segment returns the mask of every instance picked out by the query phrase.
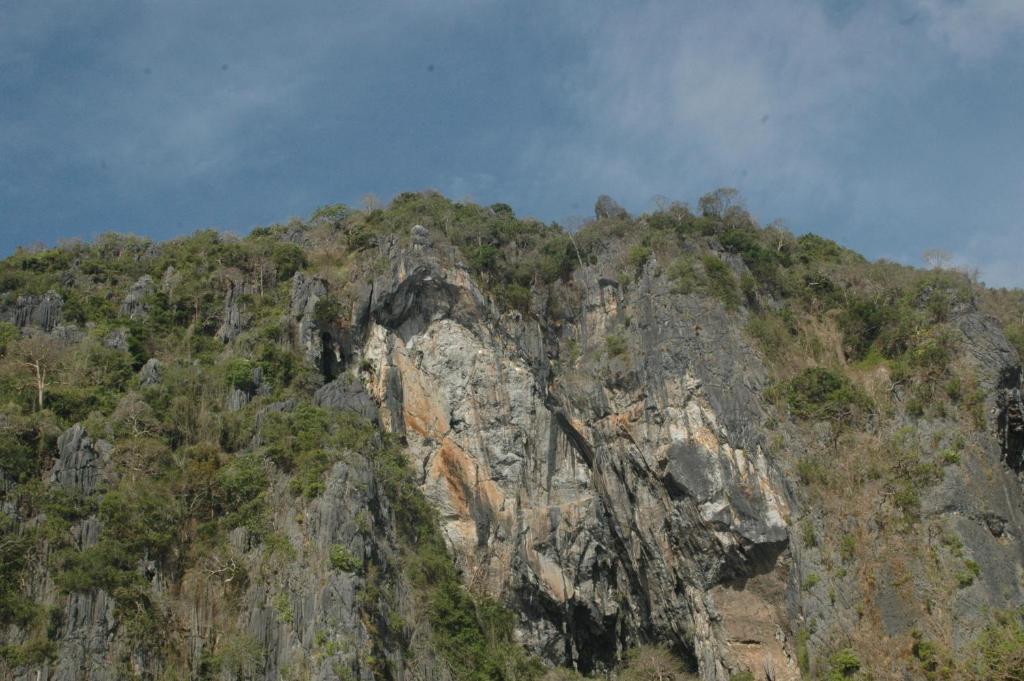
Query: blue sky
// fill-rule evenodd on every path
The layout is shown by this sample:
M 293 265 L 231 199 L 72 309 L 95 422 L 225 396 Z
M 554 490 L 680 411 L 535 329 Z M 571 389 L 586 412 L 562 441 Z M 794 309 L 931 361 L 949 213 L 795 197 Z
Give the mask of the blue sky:
M 824 233 L 868 255 L 917 264 L 926 248 L 944 248 L 994 286 L 1024 285 L 1024 0 L 742 0 L 657 2 L 441 0 L 295 2 L 182 0 L 0 0 L 0 254 L 21 244 L 124 230 L 161 239 L 209 226 L 238 231 L 303 215 L 330 201 L 357 205 L 368 192 L 385 199 L 400 191 L 435 188 L 454 198 L 511 203 L 519 214 L 561 221 L 588 214 L 598 193 L 610 193 L 633 212 L 650 210 L 657 195 L 691 202 L 717 186 L 736 186 L 761 222 L 781 219 L 792 231 Z

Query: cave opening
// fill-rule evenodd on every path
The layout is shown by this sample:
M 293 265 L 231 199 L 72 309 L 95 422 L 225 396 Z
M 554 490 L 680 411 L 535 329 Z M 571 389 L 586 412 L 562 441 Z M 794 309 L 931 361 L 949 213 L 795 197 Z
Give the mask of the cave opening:
M 336 378 L 342 368 L 338 359 L 338 354 L 335 349 L 335 345 L 331 334 L 324 331 L 321 335 L 322 350 L 321 355 L 321 372 L 324 378 L 325 382 L 331 382 Z

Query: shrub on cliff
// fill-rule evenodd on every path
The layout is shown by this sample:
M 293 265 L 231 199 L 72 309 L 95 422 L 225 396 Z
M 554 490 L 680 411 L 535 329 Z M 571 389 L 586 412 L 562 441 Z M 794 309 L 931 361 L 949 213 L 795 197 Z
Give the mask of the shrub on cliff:
M 870 411 L 872 407 L 870 400 L 865 393 L 843 375 L 835 371 L 819 367 L 807 368 L 788 382 L 783 389 L 783 394 L 792 414 L 798 418 L 806 420 L 828 420 L 844 422 Z

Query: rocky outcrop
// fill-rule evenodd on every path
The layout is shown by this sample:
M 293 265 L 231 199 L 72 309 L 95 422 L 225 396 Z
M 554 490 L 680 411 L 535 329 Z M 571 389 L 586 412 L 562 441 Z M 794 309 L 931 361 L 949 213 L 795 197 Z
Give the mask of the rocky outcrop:
M 1019 367 L 1005 369 L 1001 377 L 996 405 L 997 413 L 997 427 L 1003 458 L 1007 465 L 1020 475 L 1024 475 L 1024 399 L 1021 392 L 1021 371 Z
M 160 383 L 162 364 L 155 358 L 149 358 L 139 371 L 138 380 L 140 386 L 145 387 L 156 385 Z
M 55 681 L 77 681 L 81 679 L 100 681 L 114 681 L 120 677 L 111 664 L 109 653 L 118 626 L 114 611 L 114 600 L 103 589 L 89 593 L 74 593 L 69 595 L 63 613 L 65 630 L 59 656 L 53 665 L 52 676 L 37 676 Z M 98 528 L 93 530 L 98 534 Z
M 596 219 L 625 219 L 629 217 L 627 211 L 608 195 L 600 195 L 595 204 L 594 211 Z
M 39 671 L 34 678 L 58 681 L 75 681 L 85 678 L 101 681 L 113 681 L 119 676 L 111 663 L 110 655 L 118 625 L 115 615 L 115 600 L 103 589 L 75 592 L 65 595 L 47 593 L 46 598 L 62 606 L 62 644 L 52 666 L 44 677 Z M 93 494 L 107 481 L 112 445 L 102 440 L 92 440 L 81 424 L 77 424 L 58 437 L 58 457 L 49 477 L 50 484 L 58 485 L 82 496 Z M 73 535 L 77 537 L 78 549 L 87 549 L 96 545 L 100 538 L 101 524 L 97 516 L 91 515 L 73 528 Z
M 366 392 L 362 383 L 355 376 L 348 374 L 343 375 L 318 389 L 314 395 L 314 404 L 330 410 L 351 411 L 373 423 L 378 423 L 377 406 Z
M 93 493 L 104 478 L 104 470 L 109 460 L 112 448 L 110 444 L 102 440 L 95 441 L 89 437 L 81 424 L 77 424 L 61 434 L 57 441 L 58 457 L 49 477 L 51 483 L 67 487 L 86 495 Z
M 82 341 L 85 336 L 85 331 L 72 324 L 59 324 L 54 327 L 50 333 L 53 338 L 64 345 L 73 345 Z
M 417 224 L 412 227 L 410 231 L 410 238 L 412 243 L 415 248 L 420 249 L 430 248 L 432 245 L 432 240 L 429 231 L 421 225 Z
M 784 484 L 765 454 L 757 425 L 764 419 L 757 395 L 766 375 L 725 313 L 699 300 L 670 295 L 666 283 L 649 273 L 629 292 L 601 284 L 593 273 L 582 273 L 575 284 L 580 304 L 557 338 L 548 337 L 537 324 L 496 317 L 464 271 L 440 266 L 419 254 L 396 261 L 391 275 L 377 279 L 364 356 L 376 369 L 371 391 L 380 404 L 400 404 L 397 413 L 383 410 L 389 427 L 406 435 L 415 469 L 424 471 L 423 489 L 441 510 L 445 531 L 471 587 L 504 600 L 521 615 L 519 637 L 530 649 L 551 660 L 587 671 L 611 666 L 627 647 L 649 640 L 669 640 L 699 661 L 705 679 L 727 679 L 743 663 L 710 593 L 712 587 L 771 570 L 787 546 L 789 504 Z M 775 653 L 777 678 L 797 678 L 785 639 L 764 641 Z M 606 356 L 605 337 L 622 333 L 630 350 L 624 355 Z M 766 607 L 762 629 L 785 632 L 777 613 Z M 559 351 L 571 342 L 582 349 L 582 359 L 560 358 Z
M 6 305 L 3 311 L 3 319 L 21 328 L 32 326 L 40 328 L 48 332 L 54 329 L 60 321 L 64 303 L 63 298 L 55 292 L 51 291 L 41 295 L 21 295 L 11 304 Z
M 173 497 L 206 509 L 174 528 L 183 535 L 222 532 L 195 552 L 185 540 L 166 559 L 134 556 L 125 571 L 145 578 L 144 590 L 175 650 L 165 661 L 134 642 L 119 590 L 61 593 L 46 570 L 58 554 L 42 542 L 38 567 L 26 572 L 27 590 L 55 614 L 48 635 L 60 643 L 52 659 L 3 677 L 19 681 L 123 678 L 131 670 L 156 676 L 168 664 L 183 678 L 450 679 L 402 569 L 410 542 L 387 495 L 402 467 L 363 451 L 338 451 L 349 422 L 336 418 L 330 453 L 299 442 L 310 420 L 326 420 L 307 404 L 358 415 L 395 436 L 366 436 L 403 449 L 416 483 L 432 504 L 468 591 L 496 599 L 513 611 L 515 639 L 546 662 L 604 675 L 638 644 L 667 644 L 705 681 L 727 681 L 746 671 L 757 681 L 800 679 L 799 660 L 818 678 L 839 645 L 866 650 L 860 623 L 871 619 L 871 645 L 896 648 L 924 624 L 941 623 L 949 651 L 961 650 L 986 625 L 990 612 L 1024 603 L 1023 405 L 1019 359 L 997 325 L 965 300 L 953 307 L 943 328 L 971 385 L 950 401 L 950 412 L 910 418 L 895 398 L 892 416 L 863 424 L 872 447 L 888 446 L 891 432 L 912 432 L 914 455 L 899 472 L 929 478 L 913 487 L 913 514 L 837 511 L 809 494 L 838 487 L 796 485 L 804 459 L 844 465 L 831 424 L 787 421 L 784 400 L 768 404 L 769 373 L 745 333 L 750 310 L 728 310 L 708 295 L 680 294 L 653 255 L 624 273 L 620 263 L 596 259 L 528 297 L 530 313 L 502 308 L 482 286 L 489 273 L 470 274 L 435 223 L 375 240 L 379 258 L 366 265 L 350 258 L 328 281 L 299 272 L 292 280 L 288 308 L 260 319 L 258 356 L 245 327 L 274 303 L 244 309 L 245 276 L 231 271 L 217 336 L 230 347 L 202 347 L 194 364 L 169 357 L 171 343 L 154 343 L 172 371 L 153 357 L 136 376 L 147 398 L 191 419 L 189 397 L 178 388 L 183 368 L 215 383 L 203 393 L 204 441 L 191 445 L 184 427 L 172 449 L 159 440 L 177 425 L 165 421 L 157 438 L 140 419 L 137 439 L 116 435 L 126 424 L 110 419 L 118 450 L 76 425 L 61 434 L 43 481 L 91 504 L 113 483 L 130 484 L 151 465 L 168 466 Z M 101 539 L 101 513 L 70 515 L 63 549 L 90 548 Z M 224 389 L 225 359 L 256 358 L 281 385 L 269 385 L 259 367 Z M 244 510 L 224 501 L 236 486 L 258 485 L 258 501 Z M 25 325 L 42 326 L 53 316 L 40 299 L 23 304 Z M 16 480 L 0 478 L 4 514 L 17 516 Z M 893 505 L 894 490 L 865 488 L 871 505 Z M 836 555 L 848 536 L 876 557 Z M 597 218 L 622 219 L 626 212 L 603 196 Z M 741 258 L 710 246 L 737 275 L 748 274 Z M 947 462 L 916 450 L 950 448 L 955 435 L 962 440 Z M 275 343 L 297 350 L 309 366 L 292 372 L 291 359 Z M 295 413 L 295 421 L 267 424 L 272 413 Z M 108 344 L 126 350 L 129 337 L 118 332 Z M 145 314 L 143 294 L 124 315 Z M 312 236 L 297 228 L 288 237 L 305 244 Z M 235 463 L 257 462 L 234 480 Z M 29 640 L 13 627 L 5 642 Z M 168 268 L 164 284 L 172 288 L 178 275 Z M 771 307 L 770 293 L 758 291 L 759 303 Z M 247 522 L 223 519 L 251 510 Z
M 250 395 L 240 388 L 234 387 L 229 392 L 225 400 L 225 409 L 229 412 L 235 412 L 239 411 L 249 403 L 250 399 Z
M 215 335 L 219 339 L 225 342 L 231 342 L 241 333 L 244 327 L 240 305 L 240 298 L 247 292 L 245 286 L 230 280 L 225 297 L 221 323 Z
M 309 364 L 322 370 L 330 358 L 325 356 L 325 347 L 323 333 L 316 321 L 316 304 L 327 296 L 326 283 L 321 279 L 308 277 L 300 272 L 295 274 L 292 283 L 288 322 L 294 346 L 302 353 Z M 327 348 L 326 352 L 331 352 L 331 348 Z
M 148 312 L 145 301 L 153 290 L 154 284 L 152 277 L 145 275 L 137 280 L 131 287 L 125 297 L 120 307 L 120 313 L 133 321 L 143 319 L 147 316 Z
M 129 351 L 129 333 L 127 329 L 115 329 L 104 336 L 103 342 L 106 347 L 123 352 Z

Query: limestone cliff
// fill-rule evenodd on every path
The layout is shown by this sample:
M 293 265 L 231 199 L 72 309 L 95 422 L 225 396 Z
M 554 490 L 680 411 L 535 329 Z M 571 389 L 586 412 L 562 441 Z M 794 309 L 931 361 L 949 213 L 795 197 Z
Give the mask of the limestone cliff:
M 42 336 L 89 357 L 75 377 L 101 361 L 136 363 L 116 393 L 78 409 L 55 388 L 52 424 L 78 413 L 81 419 L 44 438 L 43 417 L 13 406 L 0 425 L 5 433 L 37 432 L 38 460 L 18 473 L 5 458 L 2 482 L 5 541 L 30 558 L 3 593 L 40 604 L 34 615 L 5 612 L 1 677 L 22 681 L 135 678 L 307 679 L 449 679 L 465 673 L 435 635 L 447 621 L 431 612 L 430 581 L 411 567 L 430 534 L 408 529 L 413 488 L 429 503 L 466 594 L 508 609 L 511 640 L 535 661 L 493 672 L 495 678 L 527 678 L 543 666 L 564 666 L 585 674 L 613 671 L 640 645 L 665 645 L 704 681 L 814 678 L 870 671 L 874 678 L 920 678 L 972 646 L 999 613 L 1024 606 L 1024 424 L 1019 356 L 975 293 L 944 305 L 932 324 L 881 360 L 855 359 L 848 301 L 867 285 L 838 263 L 828 275 L 847 286 L 822 304 L 823 270 L 800 270 L 808 288 L 801 318 L 786 317 L 788 291 L 768 278 L 748 247 L 729 249 L 731 225 L 716 237 L 710 216 L 679 256 L 619 243 L 565 243 L 569 266 L 514 300 L 459 246 L 442 219 L 365 235 L 351 217 L 280 229 L 266 243 L 309 258 L 295 267 L 278 255 L 210 274 L 223 287 L 216 292 L 153 282 L 172 268 L 150 247 L 121 281 L 121 304 L 82 298 L 88 284 L 79 261 L 60 261 L 61 293 L 4 293 L 0 314 L 18 331 L 7 354 Z M 133 544 L 110 534 L 124 502 L 172 506 L 167 535 Z M 837 362 L 855 376 L 802 403 L 801 378 Z M 121 348 L 88 345 L 107 331 L 82 309 L 106 309 L 128 334 Z M 597 222 L 655 230 L 657 216 L 639 222 L 604 206 Z M 117 573 L 89 563 L 104 547 L 124 553 Z M 777 349 L 764 328 L 787 319 L 780 336 L 809 344 Z M 739 282 L 735 299 L 686 282 Z M 151 340 L 159 324 L 188 329 L 171 344 Z M 401 454 L 412 488 L 400 485 L 387 451 Z M 928 283 L 911 303 L 930 310 L 939 289 Z M 306 444 L 298 424 L 322 423 L 322 440 Z M 828 402 L 847 389 L 841 409 Z

